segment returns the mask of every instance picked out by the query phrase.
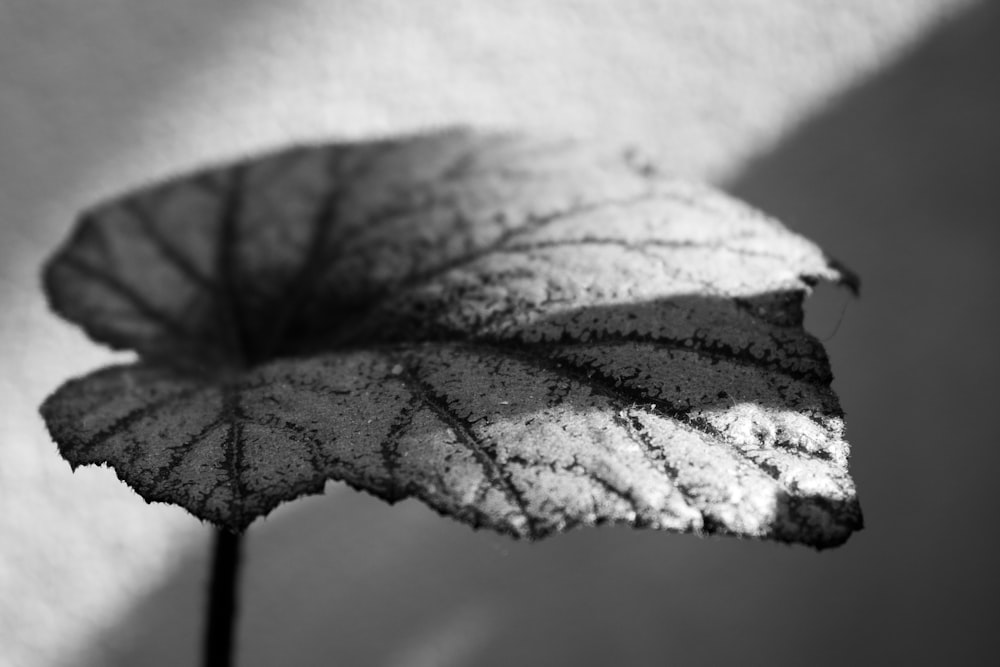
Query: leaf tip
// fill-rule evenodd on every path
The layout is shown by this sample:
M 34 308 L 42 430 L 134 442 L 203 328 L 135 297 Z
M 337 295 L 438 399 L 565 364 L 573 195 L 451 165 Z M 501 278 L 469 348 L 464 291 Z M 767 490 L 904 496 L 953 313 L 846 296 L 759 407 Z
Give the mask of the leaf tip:
M 838 273 L 837 283 L 847 288 L 855 298 L 860 297 L 861 281 L 859 275 L 844 264 L 835 258 L 827 257 L 828 266 Z
M 864 527 L 863 515 L 857 497 L 853 495 L 839 499 L 818 495 L 797 496 L 782 492 L 777 499 L 777 508 L 773 524 L 773 537 L 779 541 L 802 544 L 812 547 L 818 551 L 839 547 L 846 543 L 853 533 L 861 531 Z

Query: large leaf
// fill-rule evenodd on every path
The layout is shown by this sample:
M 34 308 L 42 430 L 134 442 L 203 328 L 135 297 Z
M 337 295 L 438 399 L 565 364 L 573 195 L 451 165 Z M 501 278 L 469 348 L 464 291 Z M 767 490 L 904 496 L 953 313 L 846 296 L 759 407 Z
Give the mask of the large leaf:
M 177 503 L 201 518 L 237 532 L 284 501 L 320 490 L 332 478 L 392 501 L 415 496 L 445 515 L 517 536 L 536 538 L 580 524 L 623 523 L 674 530 L 766 537 L 821 546 L 837 545 L 861 525 L 839 407 L 823 347 L 802 329 L 802 299 L 816 279 L 851 280 L 813 245 L 764 216 L 708 188 L 663 177 L 628 154 L 601 156 L 574 146 L 508 136 L 455 131 L 388 141 L 295 148 L 147 188 L 89 211 L 46 269 L 45 284 L 53 308 L 105 344 L 138 351 L 139 362 L 107 368 L 64 384 L 41 408 L 51 433 L 71 465 L 106 463 L 147 500 Z

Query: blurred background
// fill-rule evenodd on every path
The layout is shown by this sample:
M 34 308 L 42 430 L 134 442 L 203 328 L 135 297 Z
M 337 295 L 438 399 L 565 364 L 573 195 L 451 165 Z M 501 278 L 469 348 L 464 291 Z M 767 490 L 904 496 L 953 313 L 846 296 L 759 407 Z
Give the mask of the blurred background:
M 39 265 L 68 231 L 77 210 L 99 198 L 171 173 L 296 141 L 356 137 L 459 123 L 558 131 L 600 142 L 636 145 L 675 173 L 708 180 L 775 215 L 862 274 L 862 299 L 821 287 L 810 301 L 807 325 L 827 343 L 853 446 L 852 466 L 868 527 L 839 550 L 821 553 L 780 545 L 616 529 L 581 530 L 532 545 L 470 530 L 409 501 L 393 508 L 331 482 L 325 495 L 290 503 L 253 526 L 248 536 L 237 664 L 437 666 L 461 665 L 862 664 L 991 664 L 1000 591 L 995 531 L 1000 444 L 997 434 L 1000 216 L 1000 3 L 983 0 L 717 0 L 530 2 L 151 0 L 0 0 L 0 605 L 0 666 L 196 665 L 211 531 L 177 508 L 147 505 L 106 469 L 69 470 L 44 431 L 36 406 L 63 381 L 116 358 L 46 311 L 38 280 Z

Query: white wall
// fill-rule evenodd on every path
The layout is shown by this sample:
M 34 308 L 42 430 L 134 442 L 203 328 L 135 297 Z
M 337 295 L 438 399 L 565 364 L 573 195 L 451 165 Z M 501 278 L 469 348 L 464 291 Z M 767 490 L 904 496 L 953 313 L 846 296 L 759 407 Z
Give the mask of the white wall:
M 676 172 L 725 182 L 781 212 L 810 214 L 809 201 L 769 180 L 766 155 L 786 142 L 804 122 L 848 100 L 862 83 L 910 58 L 910 47 L 973 3 L 961 0 L 695 0 L 599 2 L 371 2 L 176 0 L 0 0 L 0 602 L 0 665 L 126 664 L 140 656 L 149 664 L 181 664 L 195 649 L 206 529 L 177 509 L 147 506 L 107 470 L 70 471 L 49 440 L 35 410 L 45 395 L 69 376 L 81 374 L 112 358 L 47 312 L 37 281 L 39 264 L 69 229 L 75 211 L 95 199 L 174 171 L 292 140 L 364 135 L 454 123 L 529 126 L 641 146 Z M 487 656 L 566 658 L 577 649 L 600 664 L 649 662 L 658 648 L 697 658 L 690 638 L 735 632 L 738 617 L 769 646 L 790 630 L 840 643 L 834 611 L 864 614 L 864 591 L 849 584 L 875 562 L 888 563 L 897 543 L 878 540 L 885 524 L 870 519 L 870 529 L 839 553 L 821 556 L 777 547 L 607 531 L 571 535 L 532 547 L 469 532 L 410 503 L 391 509 L 331 484 L 325 497 L 294 503 L 251 531 L 242 664 L 270 664 L 282 655 L 299 664 L 326 664 L 326 650 L 397 664 L 487 664 Z M 835 338 L 832 359 L 849 416 L 877 422 L 879 405 L 859 402 L 870 369 L 839 355 Z M 878 263 L 866 250 L 863 227 L 810 226 L 805 217 L 791 225 L 820 238 L 846 261 Z M 865 474 L 866 452 L 900 443 L 856 440 L 856 464 L 863 502 L 893 480 Z M 669 616 L 672 628 L 662 639 L 626 633 L 630 611 Z M 889 125 L 876 137 L 851 137 L 862 175 L 865 150 L 883 140 L 896 149 L 912 142 Z M 851 305 L 841 338 L 856 335 L 876 312 Z M 875 287 L 875 303 L 893 308 L 908 292 L 888 275 L 890 295 Z M 786 607 L 774 606 L 767 583 L 781 582 L 783 567 L 797 583 L 782 589 Z M 896 555 L 920 582 L 919 554 L 907 549 Z M 923 157 L 901 155 L 882 170 L 903 170 Z M 599 622 L 611 607 L 622 610 L 603 638 Z M 923 181 L 891 180 L 880 170 L 875 176 L 903 190 Z M 883 523 L 908 509 L 888 500 Z M 817 615 L 818 630 L 807 621 L 811 603 L 828 610 Z M 859 190 L 875 204 L 882 190 Z M 779 664 L 794 656 L 775 647 Z M 850 170 L 830 176 L 850 184 Z M 761 177 L 748 169 L 763 159 Z

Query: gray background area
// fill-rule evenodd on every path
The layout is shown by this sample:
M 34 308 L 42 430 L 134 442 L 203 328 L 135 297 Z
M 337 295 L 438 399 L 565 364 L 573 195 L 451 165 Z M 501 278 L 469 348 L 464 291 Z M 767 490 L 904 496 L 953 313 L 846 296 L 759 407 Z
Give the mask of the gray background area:
M 461 123 L 528 126 L 641 146 L 673 171 L 710 180 L 782 219 L 863 275 L 862 299 L 820 288 L 809 308 L 808 326 L 827 343 L 845 410 L 867 528 L 839 550 L 821 553 L 778 545 L 614 529 L 584 530 L 532 545 L 469 530 L 410 502 L 393 507 L 330 483 L 327 494 L 286 505 L 250 530 L 239 643 L 240 665 L 789 664 L 988 664 L 997 620 L 996 480 L 1000 451 L 995 423 L 998 331 L 1000 147 L 1000 3 L 935 0 L 879 2 L 703 1 L 502 3 L 374 2 L 256 2 L 118 0 L 0 0 L 0 640 L 0 666 L 192 664 L 197 651 L 209 531 L 178 509 L 146 505 L 104 469 L 69 470 L 45 434 L 35 407 L 60 382 L 114 358 L 47 313 L 37 285 L 37 265 L 65 234 L 76 210 L 100 196 L 181 169 L 298 139 L 361 135 Z

